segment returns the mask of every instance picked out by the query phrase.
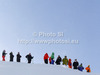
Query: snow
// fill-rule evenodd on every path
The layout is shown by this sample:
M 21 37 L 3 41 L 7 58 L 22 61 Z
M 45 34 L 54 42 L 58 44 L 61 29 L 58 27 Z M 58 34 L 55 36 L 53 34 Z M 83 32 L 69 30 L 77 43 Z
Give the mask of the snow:
M 82 72 L 81 72 L 77 70 L 70 69 L 65 66 L 59 65 L 61 66 L 53 65 L 39 64 L 29 64 L 23 63 L 9 62 L 5 62 L 1 61 L 0 64 L 0 75 L 97 75 L 97 74 Z

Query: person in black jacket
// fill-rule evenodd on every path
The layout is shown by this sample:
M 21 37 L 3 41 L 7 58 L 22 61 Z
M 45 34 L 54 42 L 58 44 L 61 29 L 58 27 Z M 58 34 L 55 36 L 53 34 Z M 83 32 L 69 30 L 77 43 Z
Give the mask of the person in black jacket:
M 77 60 L 76 58 L 73 64 L 73 68 L 75 69 L 78 69 L 79 64 Z
M 13 52 L 11 52 L 10 55 L 10 61 L 13 62 L 13 58 L 14 58 Z
M 7 51 L 3 50 L 2 55 L 2 61 L 5 61 L 5 57 L 7 53 L 5 52 Z
M 21 56 L 19 52 L 18 51 L 17 57 L 16 55 L 17 59 L 17 60 L 15 61 L 20 62 L 22 56 Z
M 28 63 L 31 63 L 31 60 L 34 58 L 30 55 L 32 54 L 30 52 L 27 56 L 26 54 L 26 57 L 28 61 Z
M 62 60 L 62 59 L 59 54 L 58 57 L 56 61 L 56 64 L 59 65 L 60 65 L 60 64 Z

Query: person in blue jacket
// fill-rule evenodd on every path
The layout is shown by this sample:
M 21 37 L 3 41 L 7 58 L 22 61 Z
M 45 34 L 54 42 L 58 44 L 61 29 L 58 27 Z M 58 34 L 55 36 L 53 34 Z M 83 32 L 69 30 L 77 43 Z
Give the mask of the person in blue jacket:
M 78 70 L 81 71 L 85 70 L 84 69 L 83 65 L 82 67 L 82 62 L 79 67 L 78 65 Z
M 54 62 L 55 62 L 53 58 L 51 60 L 51 64 L 53 64 L 54 66 Z

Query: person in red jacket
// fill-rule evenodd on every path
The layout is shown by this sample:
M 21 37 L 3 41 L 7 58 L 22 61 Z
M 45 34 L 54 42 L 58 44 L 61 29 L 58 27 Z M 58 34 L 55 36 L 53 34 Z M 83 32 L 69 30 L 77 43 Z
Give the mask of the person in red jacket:
M 72 64 L 71 59 L 69 59 L 68 66 L 70 68 L 72 68 Z
M 44 63 L 47 64 L 48 64 L 48 59 L 49 57 L 47 52 L 44 56 Z
M 51 57 L 49 57 L 49 62 L 51 65 Z

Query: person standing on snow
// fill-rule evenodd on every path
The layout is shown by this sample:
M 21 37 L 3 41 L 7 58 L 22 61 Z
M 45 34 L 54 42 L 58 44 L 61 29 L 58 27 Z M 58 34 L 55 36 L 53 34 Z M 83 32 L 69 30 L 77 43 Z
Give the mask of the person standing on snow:
M 28 61 L 28 63 L 31 63 L 31 60 L 34 58 L 30 55 L 32 54 L 30 52 L 27 56 L 26 54 L 26 57 Z
M 90 65 L 87 65 L 89 66 L 85 68 L 87 72 L 91 72 Z
M 13 60 L 14 56 L 12 52 L 8 55 L 10 55 L 10 61 L 13 62 Z
M 74 69 L 77 69 L 79 65 L 78 61 L 77 60 L 76 58 L 73 64 Z
M 85 70 L 84 69 L 83 65 L 82 67 L 82 62 L 79 67 L 78 65 L 78 70 L 81 71 Z
M 71 59 L 69 59 L 68 66 L 70 68 L 72 68 L 72 64 Z
M 68 61 L 67 56 L 65 56 L 62 61 L 63 61 L 63 65 L 67 65 L 66 66 L 68 65 Z
M 59 65 L 60 65 L 60 64 L 62 60 L 62 59 L 59 54 L 58 57 L 56 61 L 56 64 Z
M 16 56 L 17 57 L 16 60 L 18 62 L 20 62 L 22 56 L 21 56 L 19 52 L 18 53 Z
M 51 59 L 54 59 L 54 52 L 52 52 Z
M 47 52 L 44 56 L 44 63 L 47 64 L 48 64 L 48 59 L 49 57 Z
M 5 57 L 7 53 L 5 52 L 7 51 L 3 50 L 2 55 L 2 61 L 5 61 Z
M 51 57 L 49 57 L 49 62 L 51 65 Z

